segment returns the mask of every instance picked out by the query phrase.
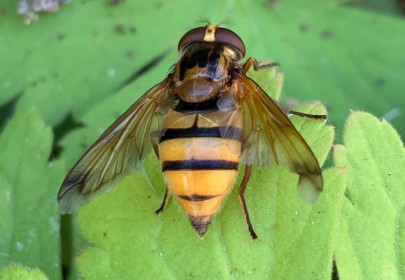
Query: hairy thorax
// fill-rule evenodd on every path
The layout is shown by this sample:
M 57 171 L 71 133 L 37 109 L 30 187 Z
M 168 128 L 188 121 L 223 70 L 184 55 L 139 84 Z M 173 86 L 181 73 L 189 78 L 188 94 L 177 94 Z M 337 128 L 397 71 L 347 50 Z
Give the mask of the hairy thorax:
M 219 89 L 224 90 L 224 86 L 230 79 L 229 71 L 232 69 L 232 61 L 229 61 L 226 55 L 233 51 L 223 47 L 203 44 L 188 48 L 186 53 L 183 54 L 180 62 L 176 66 L 174 76 L 178 97 L 185 102 L 193 103 L 202 102 L 210 99 L 219 94 Z

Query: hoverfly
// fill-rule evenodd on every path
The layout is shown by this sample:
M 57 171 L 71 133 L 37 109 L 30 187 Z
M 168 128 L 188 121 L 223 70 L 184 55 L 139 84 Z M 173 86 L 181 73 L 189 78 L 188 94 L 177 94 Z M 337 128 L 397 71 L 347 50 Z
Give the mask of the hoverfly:
M 68 213 L 72 211 L 74 204 L 90 194 L 101 190 L 112 181 L 137 166 L 153 148 L 160 161 L 167 186 L 162 205 L 155 213 L 160 213 L 165 207 L 169 194 L 173 195 L 181 207 L 187 214 L 193 226 L 201 237 L 205 234 L 207 227 L 232 187 L 242 162 L 246 163 L 244 176 L 239 189 L 239 199 L 252 239 L 258 238 L 250 221 L 244 196 L 244 192 L 250 177 L 252 165 L 263 166 L 271 164 L 283 164 L 300 176 L 299 189 L 308 196 L 317 196 L 323 187 L 321 169 L 313 153 L 303 138 L 292 124 L 287 115 L 292 114 L 319 119 L 326 119 L 326 115 L 311 115 L 288 110 L 272 99 L 253 80 L 246 76 L 247 71 L 253 66 L 256 71 L 264 67 L 273 67 L 278 64 L 261 64 L 251 57 L 243 65 L 239 63 L 245 54 L 245 46 L 241 38 L 233 31 L 211 24 L 190 30 L 180 40 L 178 46 L 180 57 L 174 68 L 163 81 L 150 89 L 104 132 L 75 165 L 65 179 L 59 191 L 58 198 L 62 213 Z

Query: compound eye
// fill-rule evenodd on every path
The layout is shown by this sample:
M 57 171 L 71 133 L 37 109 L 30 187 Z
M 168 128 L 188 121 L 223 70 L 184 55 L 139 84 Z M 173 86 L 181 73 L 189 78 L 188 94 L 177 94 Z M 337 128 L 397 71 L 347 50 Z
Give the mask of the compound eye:
M 227 44 L 231 46 L 241 53 L 243 58 L 245 56 L 245 52 L 246 52 L 245 46 L 242 40 L 237 34 L 232 31 L 228 29 L 222 28 L 217 28 L 215 32 L 215 41 L 218 42 Z
M 198 42 L 217 43 L 225 44 L 229 46 L 239 53 L 244 57 L 246 49 L 244 44 L 241 38 L 237 34 L 230 30 L 225 28 L 221 28 L 214 24 L 207 25 L 209 26 L 195 28 L 187 32 L 180 40 L 178 46 L 178 50 L 181 51 L 185 47 L 190 44 L 194 42 Z
M 180 40 L 178 45 L 178 49 L 179 51 L 181 50 L 187 45 L 193 42 L 200 42 L 204 41 L 204 39 L 206 27 L 197 27 L 199 28 L 195 28 L 189 31 L 185 34 L 183 36 Z

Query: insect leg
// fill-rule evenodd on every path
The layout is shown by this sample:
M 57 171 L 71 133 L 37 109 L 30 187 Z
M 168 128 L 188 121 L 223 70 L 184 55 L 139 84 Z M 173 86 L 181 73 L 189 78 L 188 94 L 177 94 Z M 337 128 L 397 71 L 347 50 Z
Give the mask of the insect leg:
M 280 103 L 277 101 L 273 99 L 273 101 L 284 113 L 288 115 L 289 114 L 295 115 L 308 118 L 315 119 L 327 119 L 327 115 L 319 115 L 309 114 L 301 112 L 297 112 L 297 111 L 290 110 L 285 107 Z
M 251 165 L 247 164 L 245 168 L 245 171 L 243 179 L 240 186 L 238 190 L 238 195 L 241 205 L 248 227 L 250 234 L 253 239 L 257 239 L 258 237 L 255 232 L 251 223 L 250 219 L 245 200 L 244 196 L 244 192 L 251 175 Z
M 168 189 L 166 186 L 166 188 L 163 200 L 161 205 L 155 212 L 155 214 L 159 215 L 164 209 L 167 203 L 169 195 L 168 194 Z
M 158 159 L 159 157 L 159 152 L 158 145 L 154 144 L 155 145 L 152 145 L 154 151 L 156 156 L 157 156 Z
M 166 188 L 163 200 L 161 205 L 155 212 L 155 214 L 159 215 L 164 209 L 167 203 L 169 195 L 168 194 L 168 189 L 166 186 Z M 158 144 L 154 141 L 152 140 L 152 146 L 155 153 L 158 158 L 159 158 L 159 151 Z M 153 139 L 154 134 L 152 132 L 152 139 Z M 155 133 L 156 135 L 156 132 Z
M 247 72 L 252 66 L 253 64 L 253 69 L 256 71 L 266 68 L 279 67 L 279 63 L 273 62 L 272 63 L 266 62 L 260 62 L 255 59 L 255 58 L 251 57 L 244 63 L 243 68 L 244 73 L 248 73 Z M 317 115 L 304 113 L 291 110 L 288 109 L 281 104 L 277 101 L 273 99 L 273 101 L 285 114 L 289 114 L 315 119 L 327 119 L 327 115 Z
M 159 131 L 152 131 L 150 135 L 150 139 L 152 146 L 153 149 L 158 159 L 159 157 L 159 148 L 158 148 L 160 133 Z
M 254 70 L 257 71 L 261 69 L 267 68 L 278 67 L 280 66 L 280 64 L 276 62 L 260 62 L 255 59 L 256 58 L 251 57 L 247 59 L 243 66 L 243 72 L 246 74 L 252 65 L 253 65 Z

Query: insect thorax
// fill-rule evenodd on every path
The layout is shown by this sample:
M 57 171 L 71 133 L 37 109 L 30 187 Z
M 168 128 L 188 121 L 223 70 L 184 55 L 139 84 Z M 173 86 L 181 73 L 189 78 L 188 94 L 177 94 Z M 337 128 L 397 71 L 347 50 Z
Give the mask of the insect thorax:
M 212 44 L 200 43 L 188 46 L 185 50 L 175 68 L 175 79 L 178 97 L 186 102 L 197 103 L 211 99 L 220 92 L 226 90 L 226 84 L 230 81 L 231 77 L 229 73 L 236 61 L 235 60 L 232 50 L 220 44 Z

